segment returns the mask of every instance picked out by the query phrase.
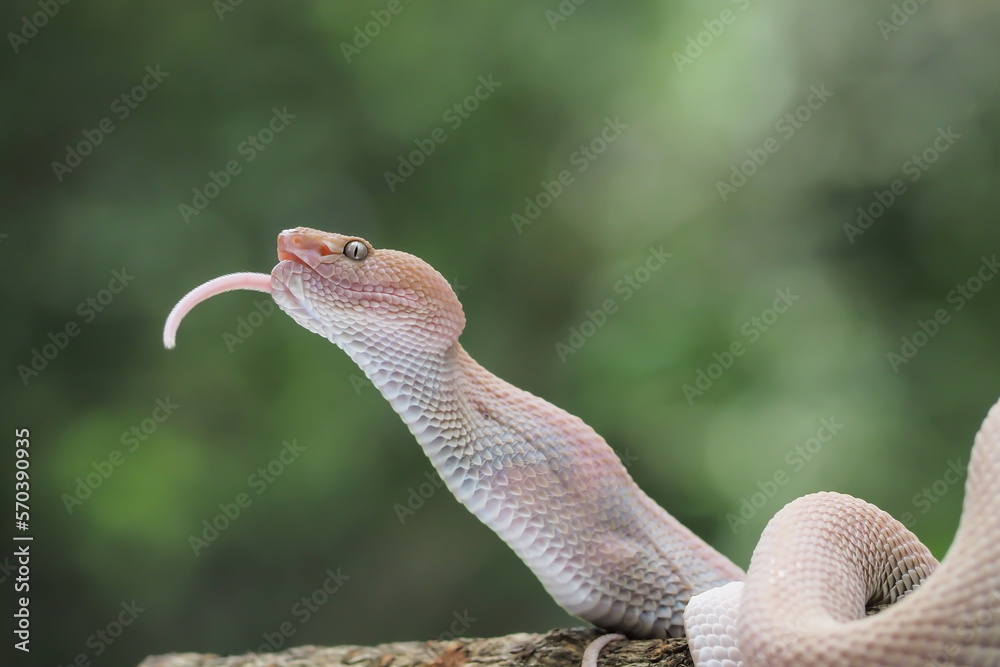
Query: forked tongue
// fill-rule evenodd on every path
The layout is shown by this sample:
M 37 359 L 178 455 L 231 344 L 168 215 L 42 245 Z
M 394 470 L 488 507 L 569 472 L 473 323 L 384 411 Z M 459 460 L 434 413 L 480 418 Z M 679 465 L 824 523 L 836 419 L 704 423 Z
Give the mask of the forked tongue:
M 243 272 L 224 275 L 209 281 L 193 289 L 180 300 L 171 311 L 166 321 L 163 334 L 163 345 L 168 349 L 174 349 L 177 331 L 183 318 L 197 305 L 215 295 L 230 291 L 243 289 L 270 293 L 271 278 L 269 274 L 249 272 Z

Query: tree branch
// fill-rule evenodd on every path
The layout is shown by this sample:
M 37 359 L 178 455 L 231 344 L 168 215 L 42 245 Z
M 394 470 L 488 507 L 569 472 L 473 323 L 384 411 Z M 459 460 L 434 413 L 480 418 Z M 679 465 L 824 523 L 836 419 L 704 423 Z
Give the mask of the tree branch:
M 575 628 L 554 630 L 544 634 L 519 633 L 495 638 L 473 639 L 462 638 L 448 641 L 402 642 L 370 646 L 341 646 L 333 647 L 301 646 L 277 653 L 222 657 L 210 654 L 172 654 L 148 657 L 138 667 L 579 667 L 584 650 L 590 641 L 604 633 L 594 629 Z M 615 641 L 604 648 L 599 662 L 601 667 L 693 667 L 686 640 L 682 639 Z

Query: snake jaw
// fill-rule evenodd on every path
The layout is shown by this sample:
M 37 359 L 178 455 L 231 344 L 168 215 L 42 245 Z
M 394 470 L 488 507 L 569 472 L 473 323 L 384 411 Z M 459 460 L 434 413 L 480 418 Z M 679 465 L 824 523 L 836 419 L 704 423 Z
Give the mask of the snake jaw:
M 303 281 L 303 271 L 310 270 L 301 263 L 295 260 L 282 260 L 273 268 L 272 273 L 271 295 L 277 305 L 296 322 L 308 330 L 325 337 L 329 337 L 322 323 L 322 319 L 310 306 L 308 291 Z
M 297 262 L 311 269 L 324 278 L 331 279 L 335 272 L 334 264 L 344 258 L 345 246 L 352 241 L 364 243 L 368 252 L 365 256 L 373 250 L 369 245 L 360 239 L 320 231 L 302 227 L 286 230 L 280 233 L 277 240 L 277 252 L 279 260 Z

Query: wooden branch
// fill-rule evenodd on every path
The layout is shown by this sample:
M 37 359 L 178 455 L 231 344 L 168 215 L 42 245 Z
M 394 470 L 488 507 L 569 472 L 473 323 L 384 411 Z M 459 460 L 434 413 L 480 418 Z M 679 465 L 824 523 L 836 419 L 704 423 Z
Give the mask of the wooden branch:
M 210 654 L 172 654 L 148 657 L 138 667 L 579 667 L 585 647 L 603 632 L 593 629 L 576 628 L 554 630 L 544 634 L 521 633 L 493 638 L 391 643 L 374 646 L 343 646 L 331 647 L 303 646 L 276 653 L 222 657 Z M 599 662 L 600 667 L 694 667 L 684 639 L 616 641 L 603 648 Z

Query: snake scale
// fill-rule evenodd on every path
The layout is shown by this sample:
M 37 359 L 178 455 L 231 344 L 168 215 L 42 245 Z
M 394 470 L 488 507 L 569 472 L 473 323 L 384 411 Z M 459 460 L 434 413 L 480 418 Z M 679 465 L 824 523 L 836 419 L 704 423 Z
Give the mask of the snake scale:
M 594 664 L 601 646 L 618 637 L 686 636 L 699 667 L 883 665 L 893 667 L 935 665 L 1000 666 L 1000 402 L 990 410 L 975 440 L 968 471 L 963 512 L 953 546 L 940 564 L 906 527 L 870 503 L 836 493 L 815 493 L 790 502 L 771 519 L 761 536 L 746 574 L 662 509 L 637 486 L 607 443 L 580 419 L 498 378 L 474 361 L 457 340 L 466 324 L 462 306 L 444 277 L 419 258 L 403 252 L 375 248 L 364 239 L 297 227 L 278 235 L 278 263 L 270 274 L 242 273 L 219 277 L 193 290 L 177 304 L 165 323 L 164 344 L 173 348 L 180 320 L 198 303 L 220 292 L 241 288 L 266 292 L 295 322 L 339 346 L 358 365 L 411 431 L 453 495 L 516 551 L 561 607 L 610 632 L 590 647 L 584 662 Z M 865 617 L 866 607 L 891 605 L 876 616 Z

